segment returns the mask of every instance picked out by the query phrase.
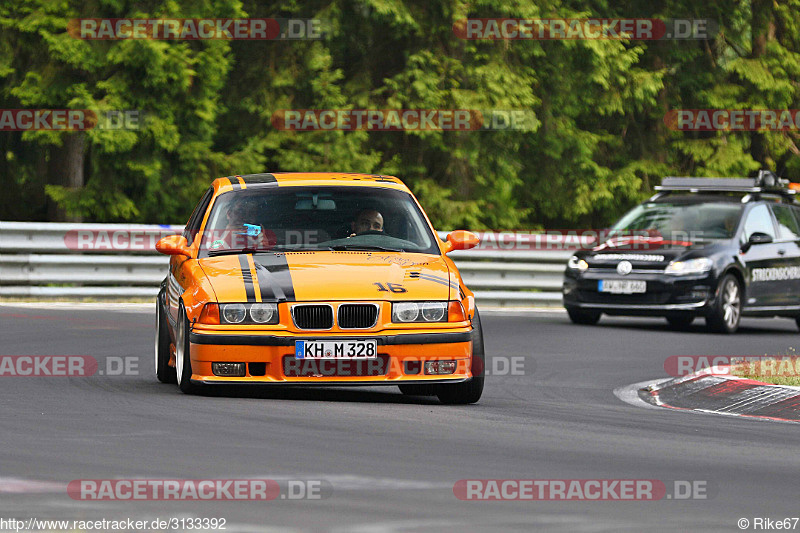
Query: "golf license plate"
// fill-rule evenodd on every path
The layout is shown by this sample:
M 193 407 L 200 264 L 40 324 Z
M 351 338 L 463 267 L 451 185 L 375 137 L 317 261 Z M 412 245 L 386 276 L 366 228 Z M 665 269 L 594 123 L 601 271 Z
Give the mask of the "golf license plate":
M 638 280 L 600 280 L 598 283 L 598 291 L 603 292 L 617 294 L 627 294 L 646 293 L 646 282 Z
M 365 339 L 363 340 L 297 340 L 295 344 L 295 359 L 372 359 L 377 358 L 377 341 L 373 339 Z

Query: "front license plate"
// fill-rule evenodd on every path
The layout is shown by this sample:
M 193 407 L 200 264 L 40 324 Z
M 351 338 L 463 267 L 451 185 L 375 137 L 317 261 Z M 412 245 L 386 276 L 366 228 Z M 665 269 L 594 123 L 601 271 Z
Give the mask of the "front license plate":
M 598 291 L 617 294 L 625 294 L 646 293 L 646 282 L 637 280 L 600 280 L 598 283 Z
M 295 355 L 296 359 L 373 359 L 377 357 L 377 341 L 373 339 L 365 340 L 318 341 L 304 340 L 297 340 L 295 346 Z

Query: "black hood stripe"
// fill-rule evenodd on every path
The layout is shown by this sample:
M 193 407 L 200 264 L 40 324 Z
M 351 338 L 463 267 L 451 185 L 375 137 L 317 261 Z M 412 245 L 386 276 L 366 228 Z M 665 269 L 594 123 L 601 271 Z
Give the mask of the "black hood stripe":
M 267 254 L 263 255 L 254 256 L 254 260 L 259 284 L 261 290 L 262 298 L 266 301 L 270 299 L 290 301 L 296 301 L 295 293 L 292 278 L 286 258 L 285 254 Z
M 234 191 L 239 190 L 242 188 L 240 183 L 237 177 L 228 177 L 229 181 Z
M 276 300 L 281 301 L 286 299 L 285 294 L 280 286 L 275 281 L 273 274 L 266 268 L 257 262 L 255 262 L 255 266 L 258 285 L 261 291 L 262 299 L 265 301 L 271 301 Z
M 255 296 L 255 289 L 249 264 L 247 259 L 247 255 L 243 254 L 238 255 L 247 301 L 247 302 L 251 303 L 256 301 Z

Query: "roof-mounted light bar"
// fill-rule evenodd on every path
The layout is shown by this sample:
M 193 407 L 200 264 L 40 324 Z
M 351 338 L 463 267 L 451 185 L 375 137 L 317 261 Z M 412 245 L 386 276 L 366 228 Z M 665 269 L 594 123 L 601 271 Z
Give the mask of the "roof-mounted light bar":
M 788 180 L 779 179 L 772 171 L 761 170 L 756 178 L 709 178 L 687 177 L 664 177 L 661 185 L 653 187 L 656 191 L 663 192 L 680 191 L 697 193 L 702 192 L 733 192 L 756 193 L 776 193 L 786 195 L 794 195 L 796 191 L 795 187 L 790 187 Z

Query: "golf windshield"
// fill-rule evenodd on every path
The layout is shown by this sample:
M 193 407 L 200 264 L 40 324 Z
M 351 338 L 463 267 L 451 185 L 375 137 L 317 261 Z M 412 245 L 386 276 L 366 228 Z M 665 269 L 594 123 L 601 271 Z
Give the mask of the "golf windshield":
M 656 234 L 667 240 L 707 240 L 730 239 L 735 235 L 743 208 L 739 202 L 650 202 L 639 205 L 628 213 L 610 229 L 611 235 L 620 234 Z

